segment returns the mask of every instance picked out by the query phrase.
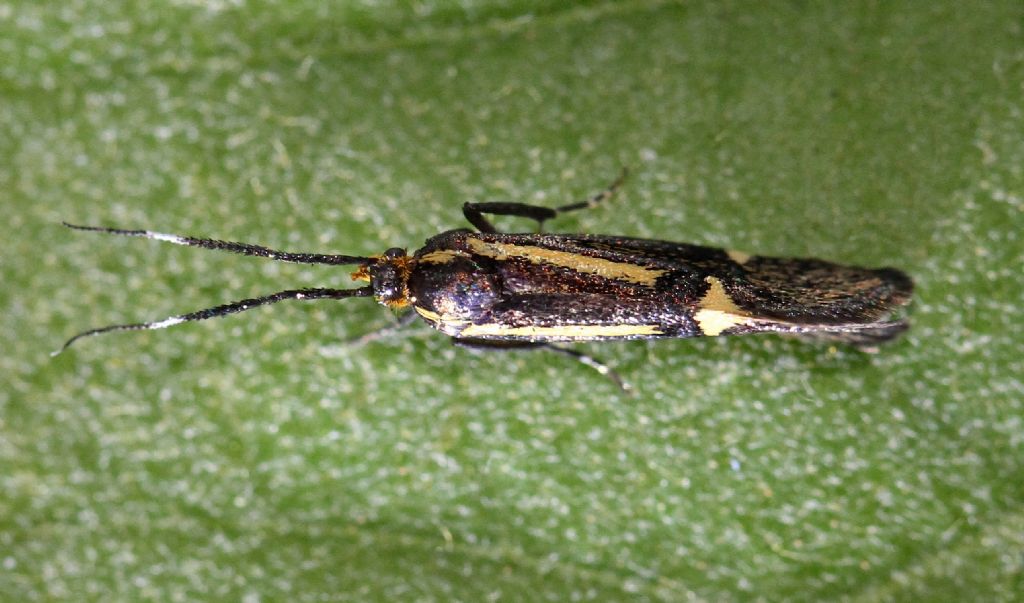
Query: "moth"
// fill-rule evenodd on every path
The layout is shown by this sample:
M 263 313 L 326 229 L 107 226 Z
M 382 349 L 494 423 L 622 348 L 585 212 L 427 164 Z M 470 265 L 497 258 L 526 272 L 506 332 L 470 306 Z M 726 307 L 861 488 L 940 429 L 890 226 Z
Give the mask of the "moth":
M 908 274 L 893 268 L 861 268 L 815 259 L 771 257 L 697 245 L 621 236 L 582 234 L 500 233 L 486 215 L 513 216 L 535 220 L 539 227 L 557 215 L 598 205 L 612 197 L 625 178 L 625 170 L 607 189 L 585 200 L 553 208 L 514 202 L 465 202 L 462 213 L 474 229 L 459 229 L 438 233 L 412 254 L 401 248 L 390 248 L 380 255 L 366 256 L 285 252 L 250 244 L 138 230 L 64 224 L 72 229 L 138 237 L 301 264 L 354 265 L 353 279 L 368 284 L 354 289 L 312 288 L 286 290 L 150 322 L 113 325 L 84 331 L 67 340 L 61 351 L 83 337 L 116 331 L 155 329 L 232 314 L 285 300 L 311 300 L 367 297 L 393 309 L 408 310 L 403 324 L 419 317 L 460 345 L 491 349 L 540 348 L 567 354 L 624 384 L 606 365 L 586 354 L 561 345 L 568 342 L 692 337 L 776 333 L 849 344 L 870 350 L 904 332 L 910 323 L 899 313 L 911 300 L 914 285 Z

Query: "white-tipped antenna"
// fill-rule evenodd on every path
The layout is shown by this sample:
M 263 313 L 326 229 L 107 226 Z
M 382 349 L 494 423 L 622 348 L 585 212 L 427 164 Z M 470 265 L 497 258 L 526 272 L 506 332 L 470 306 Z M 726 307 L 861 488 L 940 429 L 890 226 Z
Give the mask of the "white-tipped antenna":
M 311 288 L 282 291 L 268 295 L 225 304 L 151 322 L 112 325 L 84 331 L 68 339 L 60 349 L 53 352 L 50 356 L 57 356 L 80 338 L 116 331 L 162 329 L 186 322 L 202 320 L 223 316 L 290 299 L 300 300 L 335 299 L 354 297 L 369 297 L 373 295 L 372 286 L 348 290 L 319 288 Z M 145 238 L 187 246 L 226 251 L 243 255 L 262 257 L 278 261 L 308 264 L 342 265 L 363 264 L 373 261 L 371 257 L 327 254 L 285 252 L 245 243 L 224 241 L 148 231 L 77 225 L 64 222 L 64 226 L 77 230 Z
M 264 296 L 239 301 L 204 309 L 151 322 L 113 325 L 88 330 L 75 335 L 66 341 L 61 348 L 50 354 L 55 357 L 81 338 L 117 331 L 162 329 L 189 321 L 196 321 L 219 317 L 286 300 L 342 299 L 352 297 L 369 297 L 373 295 L 372 287 L 361 288 L 342 290 L 336 289 L 314 288 L 287 290 Z
M 373 260 L 369 257 L 329 254 L 283 252 L 252 244 L 186 236 L 143 230 L 136 230 L 78 225 L 63 222 L 64 226 L 76 230 L 98 232 L 117 235 L 146 238 L 180 245 L 227 251 L 243 255 L 262 257 L 278 261 L 309 264 L 346 265 L 366 263 Z

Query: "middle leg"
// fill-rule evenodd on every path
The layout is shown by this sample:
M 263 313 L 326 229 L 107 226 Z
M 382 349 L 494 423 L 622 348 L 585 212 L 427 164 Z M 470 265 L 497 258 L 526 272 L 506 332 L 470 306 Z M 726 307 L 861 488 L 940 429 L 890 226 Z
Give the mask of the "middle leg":
M 620 389 L 629 394 L 633 388 L 629 383 L 622 379 L 620 375 L 604 362 L 592 356 L 574 349 L 563 347 L 546 342 L 512 341 L 489 340 L 466 338 L 452 338 L 453 344 L 470 349 L 498 351 L 508 350 L 543 349 L 567 356 L 593 369 L 612 380 Z

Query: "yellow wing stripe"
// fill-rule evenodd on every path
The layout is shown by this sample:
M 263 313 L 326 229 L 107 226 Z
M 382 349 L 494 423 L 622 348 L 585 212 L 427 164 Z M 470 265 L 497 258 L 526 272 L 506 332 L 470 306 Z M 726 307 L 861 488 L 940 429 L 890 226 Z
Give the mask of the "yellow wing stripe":
M 460 337 L 476 337 L 499 336 L 577 339 L 658 335 L 663 333 L 657 325 L 585 325 L 529 326 L 515 327 L 494 323 L 474 324 L 468 326 L 460 332 Z
M 601 258 L 596 258 L 572 252 L 560 251 L 536 246 L 489 242 L 470 237 L 466 242 L 475 253 L 498 260 L 504 260 L 510 257 L 522 258 L 536 264 L 547 264 L 571 269 L 578 272 L 597 275 L 605 278 L 622 280 L 652 287 L 658 278 L 667 272 L 665 270 L 641 266 L 625 262 L 618 262 Z

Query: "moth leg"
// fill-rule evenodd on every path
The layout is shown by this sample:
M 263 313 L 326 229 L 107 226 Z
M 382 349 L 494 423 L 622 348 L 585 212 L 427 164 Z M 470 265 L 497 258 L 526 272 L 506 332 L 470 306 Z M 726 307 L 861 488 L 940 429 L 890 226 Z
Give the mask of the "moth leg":
M 372 330 L 362 335 L 351 338 L 345 341 L 345 345 L 360 346 L 383 338 L 390 337 L 415 322 L 418 315 L 414 312 L 410 311 L 399 316 L 393 324 Z
M 632 393 L 633 389 L 632 385 L 626 381 L 613 369 L 606 363 L 595 357 L 571 348 L 563 347 L 549 343 L 541 344 L 545 349 L 571 357 L 595 370 L 602 375 L 606 376 L 618 386 L 624 393 Z
M 561 206 L 557 208 L 558 213 L 565 213 L 582 209 L 591 208 L 612 198 L 623 184 L 628 175 L 628 168 L 623 167 L 620 172 L 617 178 L 602 191 L 587 198 L 576 202 Z
M 497 351 L 532 349 L 544 349 L 567 356 L 593 369 L 612 380 L 620 389 L 627 393 L 632 391 L 632 386 L 627 382 L 615 371 L 604 362 L 588 354 L 572 349 L 545 342 L 511 341 L 490 340 L 467 338 L 452 338 L 453 344 L 470 349 Z
M 390 325 L 372 330 L 362 335 L 355 336 L 336 343 L 321 346 L 318 351 L 323 357 L 334 358 L 342 357 L 350 353 L 351 349 L 377 340 L 396 336 L 400 334 L 404 337 L 418 336 L 422 331 L 410 330 L 405 329 L 416 320 L 417 313 L 409 312 L 400 316 Z M 427 330 L 422 330 L 423 335 L 430 332 Z
M 562 213 L 593 207 L 611 198 L 621 186 L 629 172 L 624 168 L 618 177 L 604 190 L 586 199 L 554 208 L 548 208 L 535 205 L 513 202 L 468 202 L 463 205 L 463 212 L 466 219 L 482 233 L 497 233 L 495 226 L 486 218 L 485 214 L 528 218 L 536 221 L 540 230 L 543 226 L 544 221 L 553 218 Z

